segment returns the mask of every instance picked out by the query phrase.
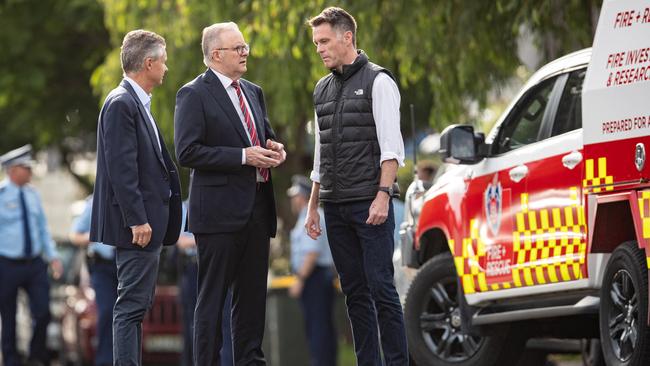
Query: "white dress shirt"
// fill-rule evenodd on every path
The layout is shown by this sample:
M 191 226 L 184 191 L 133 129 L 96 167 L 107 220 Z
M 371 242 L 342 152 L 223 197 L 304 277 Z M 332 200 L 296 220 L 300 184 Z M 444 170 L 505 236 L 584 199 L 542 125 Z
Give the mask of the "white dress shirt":
M 404 165 L 404 146 L 400 128 L 400 107 L 401 97 L 397 86 L 393 79 L 381 71 L 376 77 L 373 84 L 372 93 L 372 108 L 378 141 L 381 153 L 379 162 L 380 166 L 383 161 L 396 159 L 400 167 Z M 312 182 L 320 183 L 320 141 L 318 120 L 315 113 L 314 124 L 315 122 L 315 144 L 313 169 L 310 175 Z
M 162 151 L 158 129 L 156 125 L 150 110 L 151 102 L 151 94 L 146 93 L 139 84 L 132 79 L 126 76 L 124 78 L 133 88 L 142 104 L 144 105 L 146 113 L 153 128 L 154 132 L 156 136 L 156 141 L 160 151 Z
M 239 97 L 238 97 L 235 89 L 232 85 L 233 80 L 226 76 L 213 69 L 211 69 L 219 79 L 226 91 L 241 121 L 249 141 L 252 145 L 251 137 L 246 124 L 245 118 L 239 104 Z M 247 109 L 248 109 L 251 120 L 254 126 L 256 126 L 252 111 L 244 93 L 242 90 L 242 95 Z M 246 154 L 245 149 L 242 149 L 242 165 L 246 165 Z M 258 181 L 259 179 L 259 172 L 258 170 Z M 262 141 L 259 143 L 262 144 Z

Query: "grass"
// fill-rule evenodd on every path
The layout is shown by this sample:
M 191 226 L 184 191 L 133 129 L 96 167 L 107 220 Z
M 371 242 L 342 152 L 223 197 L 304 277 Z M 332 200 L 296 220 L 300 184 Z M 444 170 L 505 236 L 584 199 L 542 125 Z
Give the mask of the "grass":
M 356 357 L 354 351 L 353 344 L 344 339 L 340 339 L 338 347 L 338 366 L 352 366 L 356 365 Z

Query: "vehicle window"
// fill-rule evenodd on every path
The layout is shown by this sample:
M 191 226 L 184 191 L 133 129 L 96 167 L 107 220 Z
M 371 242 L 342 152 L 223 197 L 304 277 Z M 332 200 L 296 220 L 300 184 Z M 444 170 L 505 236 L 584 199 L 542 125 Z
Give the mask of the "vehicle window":
M 496 149 L 496 153 L 504 153 L 538 141 L 539 132 L 549 101 L 549 100 L 556 78 L 543 82 L 543 83 L 523 97 L 522 102 L 514 109 L 513 113 L 504 123 L 498 137 Z
M 581 128 L 582 117 L 581 112 L 581 98 L 582 88 L 586 72 L 586 68 L 574 71 L 570 74 L 566 84 L 560 101 L 552 131 L 552 136 L 559 135 L 576 129 Z

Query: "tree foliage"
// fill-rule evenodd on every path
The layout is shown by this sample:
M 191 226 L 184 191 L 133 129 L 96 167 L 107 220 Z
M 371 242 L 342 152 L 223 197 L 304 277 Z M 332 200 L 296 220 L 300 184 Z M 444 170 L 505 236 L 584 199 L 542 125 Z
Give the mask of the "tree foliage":
M 107 33 L 102 21 L 103 17 L 102 7 L 94 0 L 69 0 L 29 1 L 8 0 L 0 2 L 0 48 L 2 52 L 0 59 L 0 151 L 6 151 L 30 142 L 38 148 L 48 146 L 60 149 L 67 161 L 71 152 L 79 150 L 80 141 L 89 141 L 94 136 L 98 110 L 96 100 L 89 82 L 91 73 L 102 62 L 108 47 Z
M 489 92 L 509 78 L 520 63 L 517 56 L 517 40 L 522 26 L 532 29 L 546 60 L 567 52 L 590 45 L 594 24 L 594 12 L 600 5 L 598 0 L 557 0 L 535 1 L 526 0 L 466 1 L 414 0 L 399 2 L 387 0 L 358 0 L 337 2 L 357 18 L 358 26 L 358 46 L 367 52 L 371 60 L 394 70 L 402 92 L 403 120 L 407 120 L 407 104 L 414 103 L 420 121 L 438 129 L 466 118 L 467 101 L 476 101 L 483 105 Z M 129 29 L 144 28 L 158 32 L 167 38 L 170 70 L 164 86 L 154 92 L 154 111 L 167 137 L 172 137 L 174 93 L 179 87 L 205 69 L 201 59 L 200 40 L 202 28 L 216 22 L 235 20 L 252 47 L 247 78 L 264 87 L 272 123 L 280 136 L 294 152 L 302 153 L 310 147 L 305 145 L 305 125 L 312 117 L 311 95 L 315 82 L 327 73 L 316 53 L 311 38 L 311 31 L 304 22 L 332 3 L 321 0 L 310 1 L 284 0 L 207 1 L 199 0 L 142 0 L 135 2 L 103 0 L 113 50 L 92 81 L 102 96 L 117 84 L 121 76 L 118 57 L 121 38 Z
M 103 98 L 120 80 L 119 48 L 123 35 L 131 29 L 142 28 L 154 30 L 167 38 L 170 70 L 163 86 L 154 92 L 154 112 L 166 138 L 170 141 L 173 133 L 173 110 L 175 91 L 206 68 L 201 61 L 200 38 L 202 27 L 216 22 L 233 20 L 239 24 L 252 49 L 247 78 L 264 87 L 272 123 L 291 151 L 289 171 L 305 170 L 311 146 L 305 127 L 312 118 L 311 95 L 314 83 L 327 72 L 315 52 L 306 20 L 330 5 L 343 6 L 358 20 L 358 46 L 366 51 L 372 60 L 393 70 L 398 79 L 402 95 L 402 119 L 407 122 L 408 104 L 415 104 L 419 128 L 427 126 L 440 129 L 449 124 L 466 120 L 468 101 L 477 101 L 482 107 L 488 94 L 511 76 L 518 65 L 517 42 L 522 26 L 532 31 L 545 61 L 591 44 L 601 0 L 509 0 L 475 1 L 411 0 L 404 2 L 384 0 L 363 0 L 338 2 L 286 0 L 145 0 L 131 1 L 109 0 L 7 0 L 0 3 L 0 44 L 3 54 L 0 65 L 0 116 L 3 132 L 0 136 L 0 151 L 30 142 L 39 147 L 52 145 L 72 153 L 88 147 L 80 143 L 94 138 L 98 108 Z M 92 79 L 95 95 L 91 94 L 88 84 L 93 69 Z

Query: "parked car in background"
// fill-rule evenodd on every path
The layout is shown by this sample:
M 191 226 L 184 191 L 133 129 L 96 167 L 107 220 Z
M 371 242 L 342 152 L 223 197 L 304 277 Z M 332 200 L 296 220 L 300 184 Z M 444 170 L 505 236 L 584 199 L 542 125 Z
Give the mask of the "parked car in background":
M 172 250 L 165 248 L 161 257 L 158 282 L 156 287 L 153 306 L 146 314 L 143 323 L 143 363 L 151 365 L 179 365 L 183 344 L 181 325 L 182 318 L 180 305 L 177 298 L 178 294 L 178 289 L 176 285 L 176 262 L 168 258 Z M 95 295 L 89 281 L 89 277 L 85 263 L 85 251 L 77 249 L 77 255 L 82 263 L 78 267 L 77 282 L 65 286 L 65 296 L 64 307 L 61 323 L 62 347 L 60 359 L 63 365 L 92 365 L 97 344 L 96 326 L 97 308 L 95 302 Z
M 418 254 L 414 249 L 414 239 L 418 221 L 422 207 L 424 203 L 426 191 L 430 189 L 444 172 L 456 166 L 447 164 L 441 164 L 437 169 L 435 174 L 430 181 L 421 181 L 416 173 L 413 180 L 409 185 L 405 193 L 404 206 L 404 217 L 401 223 L 396 220 L 396 224 L 399 228 L 399 241 L 396 245 L 393 257 L 395 285 L 399 295 L 401 303 L 404 304 L 407 291 L 417 272 L 417 267 L 407 265 L 417 260 L 413 256 Z

